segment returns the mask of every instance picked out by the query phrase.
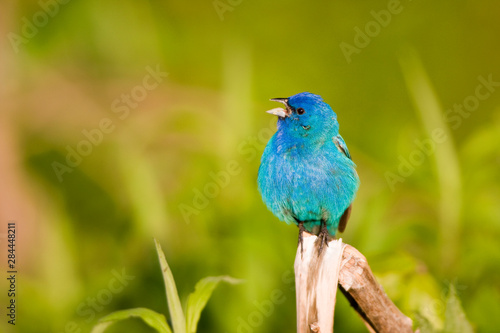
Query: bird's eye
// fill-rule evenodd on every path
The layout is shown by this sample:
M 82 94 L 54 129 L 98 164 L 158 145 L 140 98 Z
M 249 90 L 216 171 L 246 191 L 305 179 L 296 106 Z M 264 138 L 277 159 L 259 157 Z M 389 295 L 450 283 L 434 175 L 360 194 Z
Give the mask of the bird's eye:
M 295 111 L 297 111 L 297 114 L 301 115 L 305 113 L 305 110 L 303 108 L 299 108 Z

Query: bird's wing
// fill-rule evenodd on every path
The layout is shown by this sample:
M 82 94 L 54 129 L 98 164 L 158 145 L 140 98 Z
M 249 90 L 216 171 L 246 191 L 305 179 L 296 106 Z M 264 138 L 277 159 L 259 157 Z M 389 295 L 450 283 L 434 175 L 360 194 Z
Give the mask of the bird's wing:
M 337 135 L 333 140 L 336 146 L 340 152 L 341 152 L 347 157 L 352 160 L 351 156 L 343 138 L 339 135 Z M 339 220 L 338 231 L 342 233 L 345 229 L 350 216 L 351 211 L 352 207 L 352 204 L 348 206 Z
M 350 216 L 352 205 L 352 203 L 344 212 L 339 221 L 338 230 L 339 232 L 343 233 L 345 229 Z
M 346 156 L 350 159 L 351 159 L 351 157 L 346 144 L 345 143 L 343 139 L 340 135 L 340 134 L 333 138 L 333 140 L 338 149 Z

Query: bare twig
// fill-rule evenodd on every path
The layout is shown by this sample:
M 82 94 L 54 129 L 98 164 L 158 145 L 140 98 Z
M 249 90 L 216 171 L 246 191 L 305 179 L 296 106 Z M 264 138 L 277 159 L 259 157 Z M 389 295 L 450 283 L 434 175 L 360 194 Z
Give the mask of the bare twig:
M 366 325 L 370 327 L 374 332 L 413 332 L 412 327 L 412 320 L 404 315 L 394 304 L 386 294 L 381 286 L 377 282 L 369 266 L 365 257 L 356 249 L 350 245 L 346 244 L 344 248 L 342 263 L 339 275 L 339 285 L 342 292 L 347 297 L 351 304 L 364 320 Z
M 319 332 L 324 333 L 333 332 L 333 326 L 337 284 L 352 306 L 362 318 L 370 332 L 382 333 L 389 332 L 413 332 L 411 319 L 405 316 L 391 301 L 377 282 L 364 256 L 355 248 L 347 244 L 343 244 L 341 239 L 331 241 L 318 256 L 318 244 L 316 236 L 304 233 L 304 248 L 302 256 L 298 248 L 295 265 L 297 301 L 297 333 Z

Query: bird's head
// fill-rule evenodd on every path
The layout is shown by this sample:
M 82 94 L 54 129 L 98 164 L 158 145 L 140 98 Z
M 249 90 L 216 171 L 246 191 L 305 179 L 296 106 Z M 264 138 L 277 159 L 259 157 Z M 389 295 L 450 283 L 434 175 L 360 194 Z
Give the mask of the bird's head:
M 275 98 L 270 101 L 276 101 L 284 104 L 286 108 L 277 108 L 267 111 L 267 112 L 278 116 L 278 131 L 284 131 L 287 135 L 298 138 L 303 137 L 307 137 L 312 140 L 317 139 L 336 136 L 338 134 L 339 126 L 336 114 L 327 103 L 323 102 L 321 96 L 313 94 L 307 92 L 303 92 L 292 96 L 288 98 Z

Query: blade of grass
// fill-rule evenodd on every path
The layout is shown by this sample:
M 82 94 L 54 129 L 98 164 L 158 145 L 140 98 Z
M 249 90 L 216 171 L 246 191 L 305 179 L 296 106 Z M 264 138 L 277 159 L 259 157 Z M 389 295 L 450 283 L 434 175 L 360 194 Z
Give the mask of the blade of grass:
M 152 310 L 145 308 L 134 308 L 131 309 L 119 311 L 114 312 L 100 319 L 97 325 L 92 329 L 91 333 L 101 333 L 105 331 L 109 326 L 119 321 L 124 320 L 135 317 L 142 319 L 146 324 L 155 329 L 160 333 L 173 333 L 168 325 L 164 316 Z
M 180 300 L 178 295 L 174 278 L 166 260 L 165 256 L 158 241 L 155 238 L 155 243 L 165 284 L 167 300 L 170 314 L 172 321 L 173 328 L 175 333 L 186 333 L 186 323 Z
M 161 234 L 165 234 L 168 223 L 168 213 L 165 208 L 162 191 L 158 185 L 158 178 L 155 170 L 147 155 L 142 154 L 137 143 L 127 136 L 121 140 L 121 146 L 116 149 L 116 157 L 119 161 L 117 165 L 120 167 L 123 181 L 123 190 L 126 191 L 129 198 L 136 228 L 142 233 L 147 236 Z
M 214 290 L 218 285 L 222 281 L 233 284 L 241 283 L 242 280 L 237 279 L 227 276 L 218 276 L 216 277 L 206 277 L 202 279 L 196 284 L 195 289 L 188 297 L 186 312 L 187 326 L 187 332 L 192 333 L 196 332 L 197 325 L 202 311 L 206 305 L 212 294 Z
M 412 101 L 421 118 L 423 126 L 430 139 L 434 130 L 439 129 L 443 132 L 447 139 L 441 143 L 435 143 L 435 150 L 433 154 L 439 187 L 440 195 L 440 235 L 441 239 L 443 268 L 447 269 L 453 266 L 458 251 L 460 214 L 462 202 L 462 185 L 458 157 L 452 139 L 451 133 L 443 118 L 442 109 L 430 80 L 422 64 L 415 52 L 409 49 L 405 57 L 401 58 L 400 62 Z
M 456 290 L 453 284 L 451 284 L 448 296 L 445 314 L 445 323 L 444 332 L 447 333 L 461 332 L 462 333 L 473 333 L 474 331 L 471 325 L 466 316 L 461 304 L 460 300 L 457 295 Z

